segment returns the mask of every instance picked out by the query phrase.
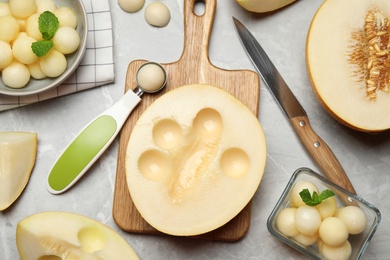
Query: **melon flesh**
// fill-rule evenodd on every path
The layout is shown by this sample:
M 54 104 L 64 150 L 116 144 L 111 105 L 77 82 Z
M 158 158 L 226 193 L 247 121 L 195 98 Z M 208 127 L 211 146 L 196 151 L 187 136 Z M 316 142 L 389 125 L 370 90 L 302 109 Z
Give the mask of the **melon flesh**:
M 244 8 L 245 9 L 252 12 L 261 13 L 267 12 L 274 11 L 292 3 L 296 1 L 297 0 L 236 0 L 238 4 Z
M 245 105 L 225 91 L 209 85 L 196 84 L 177 88 L 165 94 L 155 101 L 141 116 L 134 127 L 128 143 L 125 168 L 128 186 L 133 202 L 144 219 L 156 229 L 167 234 L 185 236 L 196 235 L 211 231 L 225 224 L 237 215 L 249 202 L 257 190 L 263 175 L 266 161 L 266 145 L 263 132 L 258 120 Z
M 390 0 L 326 0 L 321 6 L 313 18 L 308 34 L 306 49 L 306 60 L 309 77 L 314 91 L 323 107 L 336 119 L 347 126 L 365 132 L 380 132 L 390 128 L 390 98 L 389 87 L 390 71 L 386 61 L 390 59 L 388 55 L 389 49 L 389 33 L 388 20 L 390 16 Z M 379 83 L 375 82 L 375 90 L 369 91 L 368 79 L 379 78 Z M 374 21 L 370 24 L 375 27 L 368 32 L 364 29 L 370 22 L 369 13 L 374 13 Z M 369 59 L 377 58 L 377 65 L 369 65 Z M 383 36 L 375 36 L 371 42 L 373 29 L 375 35 L 384 34 Z M 374 41 L 378 41 L 378 47 L 369 47 L 374 45 Z M 374 70 L 381 70 L 379 77 Z
M 130 245 L 116 232 L 107 226 L 93 219 L 77 214 L 65 212 L 43 212 L 27 217 L 18 223 L 16 233 L 16 242 L 19 254 L 22 260 L 66 259 L 83 260 L 124 259 L 139 259 Z
M 17 199 L 23 191 L 28 182 L 36 161 L 37 143 L 37 134 L 28 132 L 1 132 L 0 135 L 0 211 L 6 209 L 17 200 Z

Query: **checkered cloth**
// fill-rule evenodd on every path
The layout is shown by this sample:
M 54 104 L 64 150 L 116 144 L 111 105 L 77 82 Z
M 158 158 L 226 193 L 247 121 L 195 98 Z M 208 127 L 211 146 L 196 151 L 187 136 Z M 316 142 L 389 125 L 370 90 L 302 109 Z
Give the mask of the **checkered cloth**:
M 109 4 L 109 0 L 82 0 L 86 10 L 88 23 L 88 41 L 86 47 L 86 52 L 84 57 L 76 71 L 60 86 L 41 93 L 27 96 L 14 96 L 0 95 L 0 111 L 6 110 L 57 97 L 103 85 L 114 81 L 113 41 L 112 32 L 112 24 Z

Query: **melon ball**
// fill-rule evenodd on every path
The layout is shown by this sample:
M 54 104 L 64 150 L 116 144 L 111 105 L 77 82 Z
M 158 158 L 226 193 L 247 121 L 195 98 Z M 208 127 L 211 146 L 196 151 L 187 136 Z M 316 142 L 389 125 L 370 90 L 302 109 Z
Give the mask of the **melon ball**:
M 26 86 L 30 79 L 30 73 L 26 65 L 16 61 L 13 61 L 10 65 L 3 69 L 2 74 L 2 79 L 5 85 L 6 85 L 11 88 L 22 88 Z
M 319 205 L 315 206 L 315 207 L 319 212 L 321 216 L 322 219 L 324 219 L 328 217 L 333 217 L 336 212 L 337 206 L 337 202 L 335 197 L 333 196 L 322 201 Z
M 346 206 L 339 211 L 338 216 L 346 225 L 348 230 L 349 234 L 358 234 L 364 231 L 367 225 L 367 219 L 365 214 L 359 207 L 355 206 Z
M 33 77 L 35 79 L 42 79 L 47 77 L 47 75 L 43 73 L 40 67 L 39 61 L 36 62 L 28 65 L 27 66 L 30 72 L 32 78 Z
M 36 13 L 40 14 L 44 12 L 45 11 L 49 11 L 53 13 L 56 8 L 56 6 L 53 0 L 35 0 L 37 8 Z
M 315 190 L 318 194 L 318 189 L 313 183 L 306 181 L 301 181 L 297 183 L 296 183 L 292 189 L 291 192 L 291 203 L 297 207 L 299 207 L 305 205 L 305 204 L 302 200 L 299 194 L 302 190 L 307 189 L 309 190 L 310 194 L 314 194 L 313 193 Z
M 158 2 L 153 2 L 148 5 L 145 10 L 145 14 L 144 15 L 146 20 L 150 25 L 158 27 L 165 27 L 169 23 L 171 16 L 170 17 L 170 12 L 168 8 L 164 3 Z
M 145 2 L 145 0 L 118 0 L 118 3 L 121 8 L 125 11 L 131 13 L 133 13 L 138 11 L 144 6 Z
M 309 246 L 315 243 L 318 239 L 318 233 L 317 233 L 313 235 L 307 235 L 300 233 L 299 233 L 293 237 L 293 239 L 305 246 Z
M 36 62 L 38 58 L 36 54 L 33 52 L 31 47 L 33 43 L 37 41 L 33 38 L 29 36 L 22 36 L 17 38 L 13 44 L 13 45 L 12 49 L 14 58 L 20 62 L 26 64 L 30 64 Z
M 136 79 L 138 86 L 139 86 L 144 90 L 150 91 L 152 92 L 157 90 L 161 88 L 165 82 L 166 76 L 162 68 L 159 66 L 155 64 L 146 64 L 139 69 L 137 73 Z M 207 130 L 209 130 L 208 134 L 212 134 L 213 133 L 218 132 L 217 128 L 212 128 L 212 127 Z M 195 128 L 197 129 L 205 135 L 207 135 L 207 133 L 201 131 L 205 128 L 200 127 L 202 128 Z M 200 124 L 195 124 L 195 126 L 204 125 L 198 121 L 195 121 L 199 123 Z M 216 126 L 217 125 L 219 124 L 214 121 Z M 223 164 L 222 164 L 221 166 L 227 166 Z
M 67 61 L 64 55 L 60 52 L 56 50 L 51 50 L 45 56 L 41 57 L 39 64 L 41 69 L 43 73 L 49 77 L 57 77 L 61 75 L 66 69 L 67 65 Z
M 348 260 L 351 255 L 352 251 L 352 247 L 347 239 L 343 244 L 337 247 L 333 247 L 326 244 L 327 243 L 321 243 L 323 244 L 319 247 L 320 249 L 320 253 L 327 259 L 347 260 Z
M 11 47 L 11 49 L 13 45 L 16 40 L 22 37 L 29 36 L 26 32 L 21 31 L 20 33 L 19 31 L 19 33 L 15 39 L 10 43 Z
M 18 21 L 13 16 L 7 15 L 8 16 L 4 16 L 0 17 L 0 40 L 6 42 L 10 42 L 14 39 L 16 38 L 20 31 L 20 27 Z
M 9 4 L 7 3 L 0 3 L 0 17 L 3 16 L 12 15 L 10 10 L 9 8 Z
M 330 246 L 339 246 L 345 242 L 348 238 L 348 230 L 346 224 L 340 219 L 336 217 L 329 217 L 322 221 L 322 222 L 319 229 L 319 234 L 321 238 L 324 243 Z
M 77 50 L 80 44 L 80 37 L 76 30 L 72 27 L 64 26 L 65 27 L 60 27 L 52 39 L 54 44 L 55 49 L 59 51 L 64 54 L 68 54 L 72 53 Z
M 39 29 L 39 14 L 36 13 L 27 18 L 25 28 L 27 34 L 37 40 L 42 40 L 42 34 Z
M 321 216 L 317 209 L 314 209 L 316 208 L 305 205 L 300 207 L 296 210 L 295 217 L 295 225 L 298 230 L 302 233 L 306 235 L 313 235 L 317 233 L 320 227 L 321 223 Z
M 25 31 L 21 31 L 13 41 L 11 44 L 11 47 L 13 43 L 19 38 L 29 36 Z
M 279 230 L 285 235 L 290 237 L 293 236 L 298 235 L 299 231 L 297 229 L 295 225 L 295 214 L 297 209 L 295 208 L 284 208 L 279 214 L 276 220 L 276 225 Z
M 75 13 L 72 8 L 66 7 L 60 7 L 56 9 L 52 12 L 55 14 L 59 21 L 59 26 L 61 27 L 66 26 L 71 27 L 75 29 L 77 25 L 77 17 Z
M 10 44 L 7 43 L 3 41 L 0 41 L 0 54 L 1 52 L 0 59 L 0 70 L 6 67 L 11 64 L 13 60 L 13 56 L 12 51 Z
M 35 13 L 37 7 L 35 1 L 36 0 L 9 0 L 9 7 L 11 12 L 14 17 L 23 19 L 28 17 L 34 13 Z
M 19 23 L 20 31 L 24 31 L 23 32 L 25 31 L 26 23 L 26 19 L 17 19 L 18 25 Z

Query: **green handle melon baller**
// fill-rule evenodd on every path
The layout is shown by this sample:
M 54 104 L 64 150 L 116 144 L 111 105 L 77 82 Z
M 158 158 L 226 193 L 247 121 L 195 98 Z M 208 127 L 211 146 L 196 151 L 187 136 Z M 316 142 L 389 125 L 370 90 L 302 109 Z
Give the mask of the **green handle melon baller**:
M 77 135 L 60 156 L 52 168 L 48 176 L 47 188 L 51 194 L 59 194 L 67 190 L 77 182 L 108 147 L 115 138 L 121 129 L 127 118 L 140 101 L 143 93 L 154 93 L 160 90 L 165 86 L 167 79 L 167 75 L 165 70 L 160 64 L 153 62 L 146 62 L 140 66 L 136 74 L 137 87 L 133 91 L 129 90 L 120 100 L 107 110 L 96 117 Z

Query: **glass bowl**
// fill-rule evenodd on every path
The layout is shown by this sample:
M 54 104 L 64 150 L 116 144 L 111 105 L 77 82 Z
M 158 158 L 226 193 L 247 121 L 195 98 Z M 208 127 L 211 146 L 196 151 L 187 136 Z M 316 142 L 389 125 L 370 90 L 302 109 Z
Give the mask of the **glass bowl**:
M 367 225 L 364 231 L 356 235 L 349 235 L 348 240 L 350 243 L 352 251 L 349 259 L 360 259 L 362 256 L 369 242 L 373 236 L 380 222 L 381 218 L 380 212 L 376 207 L 359 197 L 350 193 L 344 189 L 332 183 L 324 177 L 307 168 L 300 168 L 295 171 L 282 194 L 275 207 L 271 213 L 267 221 L 267 227 L 270 233 L 283 242 L 313 259 L 326 259 L 319 251 L 318 241 L 312 245 L 306 246 L 293 238 L 285 235 L 278 229 L 276 222 L 278 216 L 282 210 L 290 206 L 291 191 L 295 184 L 301 181 L 308 181 L 316 185 L 319 192 L 328 189 L 332 190 L 336 195 L 337 207 L 352 205 L 358 206 L 365 213 L 367 220 Z
M 38 80 L 31 77 L 30 80 L 26 86 L 22 88 L 13 88 L 7 87 L 4 83 L 1 78 L 1 71 L 0 74 L 0 94 L 12 96 L 23 96 L 35 94 L 48 90 L 54 87 L 58 86 L 71 76 L 76 69 L 80 63 L 85 53 L 86 49 L 87 39 L 88 33 L 87 14 L 83 4 L 83 0 L 51 0 L 58 8 L 63 6 L 70 7 L 75 11 L 78 22 L 76 29 L 80 36 L 80 44 L 77 50 L 70 54 L 65 55 L 67 62 L 67 67 L 64 73 L 59 76 L 54 78 L 48 77 Z M 0 3 L 5 3 L 9 2 L 9 0 L 0 0 Z

